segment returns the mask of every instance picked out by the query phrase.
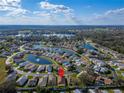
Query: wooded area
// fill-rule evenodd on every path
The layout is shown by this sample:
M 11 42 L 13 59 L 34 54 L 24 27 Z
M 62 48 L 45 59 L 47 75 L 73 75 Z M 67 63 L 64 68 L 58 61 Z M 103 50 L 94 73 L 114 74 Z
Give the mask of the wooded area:
M 93 40 L 93 42 L 97 43 L 104 46 L 116 51 L 120 52 L 118 53 L 123 53 L 124 55 L 124 31 L 84 31 L 79 34 L 85 37 L 85 38 L 89 38 Z

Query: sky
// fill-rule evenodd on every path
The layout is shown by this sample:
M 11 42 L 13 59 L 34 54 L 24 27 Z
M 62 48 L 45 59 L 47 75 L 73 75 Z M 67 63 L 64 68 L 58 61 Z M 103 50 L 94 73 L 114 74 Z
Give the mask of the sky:
M 124 25 L 124 0 L 0 0 L 0 25 Z

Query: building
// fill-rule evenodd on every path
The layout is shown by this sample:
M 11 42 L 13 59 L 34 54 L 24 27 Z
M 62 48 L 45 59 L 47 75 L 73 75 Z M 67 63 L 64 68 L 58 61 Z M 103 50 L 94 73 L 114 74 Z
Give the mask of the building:
M 48 73 L 49 72 L 52 72 L 53 69 L 52 66 L 49 65 L 47 68 Z
M 52 75 L 49 75 L 48 80 L 48 86 L 56 86 L 57 84 L 57 80 L 56 76 Z
M 41 65 L 37 68 L 37 72 L 40 72 L 45 71 L 45 65 Z
M 67 81 L 65 77 L 60 78 L 62 77 L 58 77 L 58 83 L 57 81 L 59 87 L 60 86 L 66 86 L 66 82 L 67 84 L 66 80 Z
M 38 83 L 38 86 L 42 87 L 46 87 L 47 85 L 48 77 L 46 76 L 45 75 L 42 79 L 41 77 Z
M 39 79 L 37 78 L 39 77 L 34 77 L 34 78 L 29 80 L 27 84 L 27 86 L 32 87 L 36 87 L 37 84 Z
M 23 76 L 19 78 L 16 82 L 18 86 L 24 86 L 25 84 L 28 80 L 27 76 Z

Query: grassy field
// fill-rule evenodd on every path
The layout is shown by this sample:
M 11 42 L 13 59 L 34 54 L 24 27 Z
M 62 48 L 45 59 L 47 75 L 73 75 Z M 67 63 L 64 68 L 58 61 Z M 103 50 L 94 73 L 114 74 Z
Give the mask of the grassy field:
M 5 58 L 0 58 L 0 84 L 4 81 L 6 76 L 5 67 Z

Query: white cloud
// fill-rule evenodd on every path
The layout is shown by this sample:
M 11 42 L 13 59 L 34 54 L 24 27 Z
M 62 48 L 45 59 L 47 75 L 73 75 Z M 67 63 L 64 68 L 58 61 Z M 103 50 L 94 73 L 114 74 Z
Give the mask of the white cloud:
M 74 10 L 67 6 L 59 4 L 60 5 L 56 4 L 53 4 L 47 1 L 47 0 L 43 2 L 44 1 L 40 2 L 40 6 L 41 10 L 37 11 L 31 12 L 23 8 L 22 9 L 21 2 L 22 4 L 21 0 L 0 0 L 0 13 L 1 11 L 6 13 L 5 16 L 1 17 L 0 18 L 0 22 L 3 24 L 55 24 L 59 25 L 64 24 L 79 24 L 80 22 L 81 21 L 77 19 L 74 15 Z M 26 16 L 25 14 L 28 14 L 26 13 L 31 13 L 31 15 L 30 16 Z M 24 14 L 25 16 L 23 16 Z
M 124 16 L 124 8 L 116 9 L 115 10 L 108 10 L 108 11 L 106 11 L 105 13 L 102 14 L 95 14 L 95 16 L 98 20 L 99 18 L 113 18 L 113 17 L 117 17 L 116 19 L 120 18 L 119 18 Z M 118 17 L 117 17 L 118 16 Z
M 34 11 L 33 14 L 37 16 L 47 17 L 52 15 L 51 14 L 45 11 L 40 12 L 42 11 Z
M 0 0 L 0 10 L 3 11 L 8 11 L 12 10 L 16 8 L 20 8 L 20 2 L 22 1 L 18 0 Z
M 59 4 L 53 4 L 47 1 L 44 1 L 40 2 L 40 8 L 48 13 L 43 14 L 45 13 L 40 13 L 39 11 L 39 15 L 45 15 L 50 17 L 51 15 L 51 20 L 52 20 L 55 19 L 53 20 L 58 19 L 62 19 L 66 22 L 70 23 L 70 22 L 74 24 L 78 24 L 81 23 L 79 19 L 76 18 L 74 14 L 74 10 L 71 8 L 67 6 Z
M 7 12 L 7 16 L 13 16 L 18 15 L 22 15 L 27 13 L 27 10 L 22 8 L 21 5 L 21 0 L 0 0 L 0 11 L 2 11 Z
M 120 9 L 109 10 L 101 14 L 98 14 L 98 13 L 91 16 L 85 19 L 87 24 L 93 24 L 94 25 L 95 24 L 100 25 L 98 24 L 105 25 L 118 25 L 116 24 L 121 25 L 123 25 L 124 23 L 124 8 L 118 8 Z
M 15 9 L 7 14 L 7 16 L 22 16 L 28 12 L 30 11 L 20 8 L 16 8 L 18 9 Z
M 0 17 L 0 24 L 8 24 L 21 25 L 19 24 L 28 25 L 73 25 L 74 23 L 70 21 L 65 20 L 61 18 L 62 19 L 51 20 L 47 18 L 42 17 L 44 18 L 40 17 L 31 17 L 27 16 L 19 17 L 11 17 L 5 16 L 7 17 Z
M 124 15 L 124 8 L 119 8 L 121 9 L 110 10 L 105 13 L 105 15 Z
M 42 1 L 41 3 L 40 1 L 40 7 L 43 9 L 49 10 L 53 13 L 69 13 L 73 11 L 72 9 L 63 5 L 59 5 L 50 3 L 46 1 Z
M 34 11 L 30 11 L 23 8 L 22 8 L 21 4 L 22 4 L 21 0 L 0 0 L 0 11 L 4 12 L 5 15 L 2 17 L 0 17 L 0 22 L 3 24 L 42 24 L 42 25 L 46 24 L 51 25 L 51 24 L 56 25 L 54 24 L 61 25 L 67 24 L 69 25 L 74 24 L 78 24 L 80 23 L 78 19 L 74 16 L 74 10 L 69 7 L 68 7 L 64 5 L 53 4 L 47 1 L 47 0 L 40 2 L 40 9 L 42 10 Z M 30 16 L 29 14 L 30 12 Z

